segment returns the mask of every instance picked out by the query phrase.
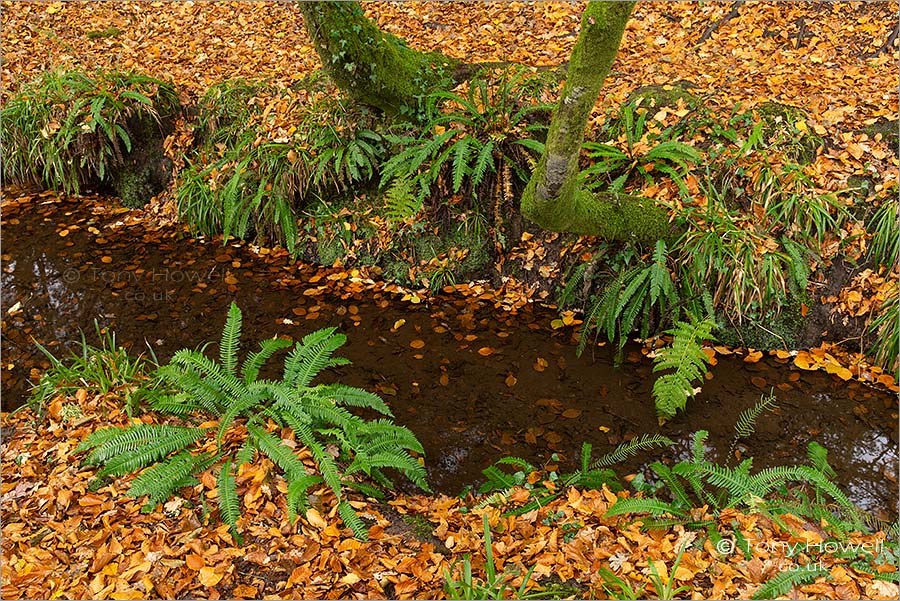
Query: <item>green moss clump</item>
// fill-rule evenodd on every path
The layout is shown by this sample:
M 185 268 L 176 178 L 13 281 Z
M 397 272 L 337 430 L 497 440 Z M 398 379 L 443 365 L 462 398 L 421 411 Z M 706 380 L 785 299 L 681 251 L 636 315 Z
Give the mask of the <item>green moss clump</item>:
M 727 346 L 745 346 L 760 350 L 779 349 L 792 349 L 797 347 L 800 342 L 805 326 L 805 319 L 802 315 L 800 301 L 795 299 L 786 304 L 777 315 L 773 312 L 762 319 L 746 319 L 739 325 L 720 318 L 716 335 L 719 342 Z
M 646 108 L 674 108 L 682 104 L 691 110 L 700 106 L 700 99 L 689 90 L 697 87 L 693 82 L 682 80 L 671 84 L 643 86 L 631 93 L 625 103 Z
M 811 163 L 815 160 L 817 149 L 822 146 L 823 142 L 822 138 L 807 130 L 798 129 L 797 123 L 805 123 L 807 115 L 801 108 L 770 101 L 762 104 L 755 109 L 763 125 L 762 132 L 762 142 L 765 147 L 782 151 L 791 159 L 803 165 Z

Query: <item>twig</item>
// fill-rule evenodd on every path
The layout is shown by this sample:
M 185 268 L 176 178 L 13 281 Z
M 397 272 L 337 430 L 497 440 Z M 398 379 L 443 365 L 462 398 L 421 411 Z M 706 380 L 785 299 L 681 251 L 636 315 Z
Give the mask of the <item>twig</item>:
M 895 43 L 900 35 L 900 20 L 898 22 L 884 43 L 875 51 L 865 56 L 865 58 L 874 58 L 883 53 L 892 51 Z
M 724 23 L 738 16 L 740 6 L 744 0 L 736 0 L 732 5 L 731 10 L 721 18 L 709 25 L 698 40 L 696 44 L 698 46 L 702 44 L 709 39 L 711 35 L 717 31 Z

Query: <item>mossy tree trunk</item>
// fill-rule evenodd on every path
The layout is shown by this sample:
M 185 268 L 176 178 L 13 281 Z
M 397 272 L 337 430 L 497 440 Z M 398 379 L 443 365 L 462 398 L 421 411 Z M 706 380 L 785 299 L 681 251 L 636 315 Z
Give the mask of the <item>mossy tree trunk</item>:
M 422 52 L 411 49 L 401 39 L 382 31 L 366 17 L 358 2 L 326 2 L 300 2 L 300 9 L 304 17 L 306 27 L 326 71 L 340 89 L 358 101 L 392 114 L 405 113 L 414 114 L 422 97 L 431 91 L 452 87 L 455 72 L 461 65 L 460 61 L 435 52 Z
M 558 106 L 551 123 L 544 152 L 523 194 L 521 206 L 522 215 L 545 228 L 554 231 L 600 236 L 612 240 L 632 239 L 649 242 L 665 236 L 668 230 L 667 212 L 648 199 L 624 195 L 592 195 L 580 189 L 578 181 L 580 152 L 588 119 L 616 56 L 634 2 L 612 2 L 597 1 L 588 3 L 583 15 L 580 32 L 571 56 L 566 79 Z

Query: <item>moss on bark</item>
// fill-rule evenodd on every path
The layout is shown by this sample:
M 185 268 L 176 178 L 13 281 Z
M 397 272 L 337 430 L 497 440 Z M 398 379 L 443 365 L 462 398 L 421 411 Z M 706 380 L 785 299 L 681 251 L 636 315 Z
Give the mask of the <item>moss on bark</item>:
M 325 70 L 341 90 L 360 102 L 394 114 L 402 113 L 415 114 L 421 97 L 434 90 L 451 87 L 454 71 L 461 65 L 460 61 L 436 52 L 421 52 L 409 48 L 402 39 L 382 31 L 366 17 L 358 2 L 301 2 L 300 7 L 310 36 L 319 55 Z
M 669 226 L 666 212 L 648 199 L 620 195 L 594 196 L 581 191 L 578 183 L 579 159 L 586 123 L 617 53 L 626 24 L 633 8 L 634 2 L 590 2 L 584 12 L 579 36 L 572 54 L 560 101 L 551 123 L 544 152 L 522 196 L 521 211 L 525 217 L 549 230 L 601 236 L 613 240 L 633 239 L 651 241 L 665 236 Z

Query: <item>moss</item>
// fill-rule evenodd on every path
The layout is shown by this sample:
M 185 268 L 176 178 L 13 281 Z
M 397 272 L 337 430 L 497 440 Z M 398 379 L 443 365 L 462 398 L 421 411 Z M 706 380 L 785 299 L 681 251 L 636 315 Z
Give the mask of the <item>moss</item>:
M 434 526 L 425 517 L 420 515 L 404 514 L 401 519 L 412 528 L 413 532 L 417 538 L 424 540 L 428 540 L 433 536 Z
M 719 342 L 728 346 L 745 346 L 760 350 L 777 349 L 789 349 L 796 348 L 800 342 L 806 323 L 801 311 L 801 301 L 794 299 L 784 306 L 779 313 L 767 315 L 764 319 L 747 319 L 741 324 L 731 323 L 720 317 L 719 326 L 716 335 Z
M 86 36 L 90 39 L 106 38 L 119 36 L 122 32 L 121 30 L 113 26 L 110 26 L 103 30 L 95 30 L 87 32 Z
M 419 99 L 432 90 L 451 87 L 453 72 L 461 62 L 436 52 L 419 52 L 411 49 L 399 38 L 383 32 L 366 17 L 358 2 L 301 2 L 300 9 L 324 68 L 329 75 L 344 92 L 361 102 L 390 113 L 417 112 Z
M 682 80 L 671 84 L 643 86 L 632 92 L 627 99 L 625 103 L 648 108 L 659 108 L 666 107 L 673 108 L 679 106 L 679 101 L 688 108 L 695 108 L 700 106 L 700 99 L 688 90 L 697 87 L 693 82 Z
M 782 151 L 792 160 L 804 165 L 815 161 L 817 149 L 823 144 L 822 138 L 807 130 L 798 129 L 797 124 L 806 122 L 808 116 L 802 109 L 792 106 L 769 101 L 758 106 L 755 110 L 763 125 L 762 132 L 762 145 L 767 148 Z
M 346 255 L 345 250 L 339 238 L 335 237 L 325 239 L 325 236 L 320 236 L 318 242 L 316 250 L 318 257 L 318 262 L 323 265 L 329 266 L 339 259 L 343 261 Z

